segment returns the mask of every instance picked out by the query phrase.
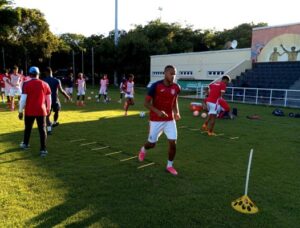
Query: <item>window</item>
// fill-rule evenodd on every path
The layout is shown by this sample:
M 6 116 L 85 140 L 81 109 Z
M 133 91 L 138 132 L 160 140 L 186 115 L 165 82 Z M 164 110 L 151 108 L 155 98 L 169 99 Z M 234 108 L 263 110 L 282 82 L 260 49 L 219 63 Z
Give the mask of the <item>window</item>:
M 179 71 L 178 75 L 183 76 L 192 76 L 193 75 L 193 71 Z
M 219 75 L 217 76 L 222 75 L 224 74 L 224 71 L 208 71 L 207 74 L 208 76 L 212 76 Z

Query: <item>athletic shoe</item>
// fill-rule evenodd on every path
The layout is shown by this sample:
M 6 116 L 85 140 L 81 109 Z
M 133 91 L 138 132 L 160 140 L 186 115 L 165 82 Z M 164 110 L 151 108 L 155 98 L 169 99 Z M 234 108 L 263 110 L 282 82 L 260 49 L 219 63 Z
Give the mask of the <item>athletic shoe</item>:
M 174 167 L 170 166 L 172 167 L 167 167 L 166 170 L 168 172 L 175 176 L 178 175 L 178 174 Z
M 145 152 L 141 151 L 140 150 L 138 157 L 138 158 L 140 162 L 144 161 L 146 154 Z
M 206 124 L 203 124 L 201 128 L 201 130 L 206 131 L 208 131 L 208 129 Z
M 42 157 L 46 157 L 48 153 L 46 150 L 42 150 L 41 152 L 40 150 L 40 156 Z
M 59 125 L 59 122 L 55 122 L 57 123 L 53 123 L 52 126 L 53 127 L 55 127 Z
M 29 148 L 29 145 L 23 144 L 25 143 L 21 142 L 20 147 L 21 149 L 25 149 L 25 150 Z
M 217 136 L 217 134 L 213 132 L 208 131 L 207 134 L 208 132 L 208 136 Z

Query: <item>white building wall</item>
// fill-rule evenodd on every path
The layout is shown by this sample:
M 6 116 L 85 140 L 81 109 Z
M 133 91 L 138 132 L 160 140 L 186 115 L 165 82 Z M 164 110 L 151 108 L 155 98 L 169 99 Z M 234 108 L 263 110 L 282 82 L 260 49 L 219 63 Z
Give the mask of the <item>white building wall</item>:
M 151 82 L 163 79 L 164 75 L 163 72 L 165 65 L 174 65 L 177 69 L 177 79 L 184 79 L 209 80 L 213 80 L 219 77 L 227 71 L 238 64 L 244 60 L 251 60 L 251 51 L 250 47 L 245 49 L 236 49 L 215 51 L 201 52 L 186 53 L 165 55 L 159 55 L 151 56 L 151 61 L 150 74 Z

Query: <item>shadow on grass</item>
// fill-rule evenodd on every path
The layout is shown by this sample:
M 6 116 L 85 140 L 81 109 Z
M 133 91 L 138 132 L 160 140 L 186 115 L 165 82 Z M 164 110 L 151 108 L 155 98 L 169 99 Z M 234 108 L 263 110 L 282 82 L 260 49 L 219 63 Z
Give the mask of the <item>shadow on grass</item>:
M 297 203 L 291 209 L 274 206 L 265 201 L 265 212 L 255 216 L 243 217 L 231 209 L 230 202 L 238 196 L 241 189 L 243 179 L 246 165 L 247 156 L 242 156 L 240 151 L 248 150 L 250 139 L 258 145 L 255 127 L 265 135 L 269 135 L 269 128 L 262 128 L 244 120 L 241 127 L 248 127 L 246 131 L 242 131 L 248 140 L 232 142 L 228 140 L 199 136 L 194 132 L 183 129 L 180 136 L 182 152 L 178 154 L 182 168 L 178 177 L 174 177 L 164 172 L 167 144 L 160 145 L 148 155 L 147 162 L 155 161 L 156 165 L 143 169 L 136 169 L 141 165 L 136 158 L 125 162 L 119 161 L 137 155 L 137 151 L 146 138 L 148 126 L 147 118 L 143 119 L 135 116 L 109 118 L 101 117 L 91 121 L 63 124 L 55 128 L 52 136 L 48 138 L 48 146 L 49 156 L 42 161 L 35 156 L 22 158 L 15 158 L 14 148 L 4 152 L 1 157 L 7 158 L 6 163 L 16 162 L 15 167 L 20 160 L 29 159 L 36 168 L 47 173 L 49 179 L 59 180 L 60 186 L 50 185 L 46 192 L 52 192 L 48 195 L 40 192 L 39 199 L 46 199 L 53 196 L 56 190 L 65 189 L 66 193 L 58 203 L 48 203 L 38 202 L 38 211 L 42 211 L 26 221 L 26 226 L 49 227 L 58 226 L 75 227 L 81 227 L 97 225 L 104 227 L 205 227 L 210 226 L 219 227 L 223 226 L 236 227 L 256 226 L 260 227 L 277 222 L 287 225 L 294 225 L 297 218 Z M 274 162 L 275 156 L 266 150 L 261 150 L 265 152 L 256 156 L 266 156 L 266 159 L 261 159 L 260 173 L 254 171 L 251 175 L 261 182 L 265 174 L 271 177 L 275 169 L 266 169 L 265 160 Z M 5 134 L 2 141 L 14 142 L 16 138 L 22 138 L 23 133 L 17 132 L 12 134 Z M 31 148 L 38 148 L 38 139 L 37 128 L 31 139 Z M 285 216 L 292 215 L 283 222 L 273 214 L 279 210 Z M 100 107 L 94 107 L 90 111 L 88 106 L 83 108 L 84 113 L 104 108 L 105 103 Z M 269 186 L 264 183 L 260 186 L 266 186 L 265 193 L 274 188 L 274 182 L 269 182 Z M 264 148 L 266 142 L 276 143 L 270 138 L 264 137 L 264 142 L 257 146 Z M 272 201 L 272 194 L 283 198 L 283 195 L 276 195 L 278 188 L 266 199 Z M 104 155 L 118 151 L 124 152 L 110 156 Z M 222 144 L 220 151 L 210 149 Z M 184 120 L 188 127 L 194 122 Z M 91 150 L 106 146 L 110 148 Z M 161 138 L 160 143 L 164 143 L 165 139 Z M 134 109 L 142 108 L 138 104 Z M 85 138 L 82 142 L 74 141 Z M 95 141 L 97 144 L 87 144 Z M 111 107 L 117 107 L 116 103 Z

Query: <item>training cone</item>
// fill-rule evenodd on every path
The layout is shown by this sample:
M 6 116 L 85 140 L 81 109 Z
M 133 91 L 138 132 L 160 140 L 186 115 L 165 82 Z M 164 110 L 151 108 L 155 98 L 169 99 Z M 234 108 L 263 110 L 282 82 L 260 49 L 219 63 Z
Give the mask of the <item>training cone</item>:
M 259 211 L 257 207 L 251 200 L 247 195 L 243 195 L 243 196 L 233 201 L 231 204 L 234 209 L 239 212 L 247 214 L 254 214 L 258 212 Z
M 258 208 L 256 206 L 251 200 L 248 196 L 248 186 L 250 173 L 250 169 L 252 160 L 253 153 L 253 149 L 251 149 L 250 152 L 249 158 L 247 171 L 245 188 L 245 192 L 243 196 L 233 201 L 231 204 L 234 209 L 239 212 L 247 214 L 254 214 L 258 212 Z

